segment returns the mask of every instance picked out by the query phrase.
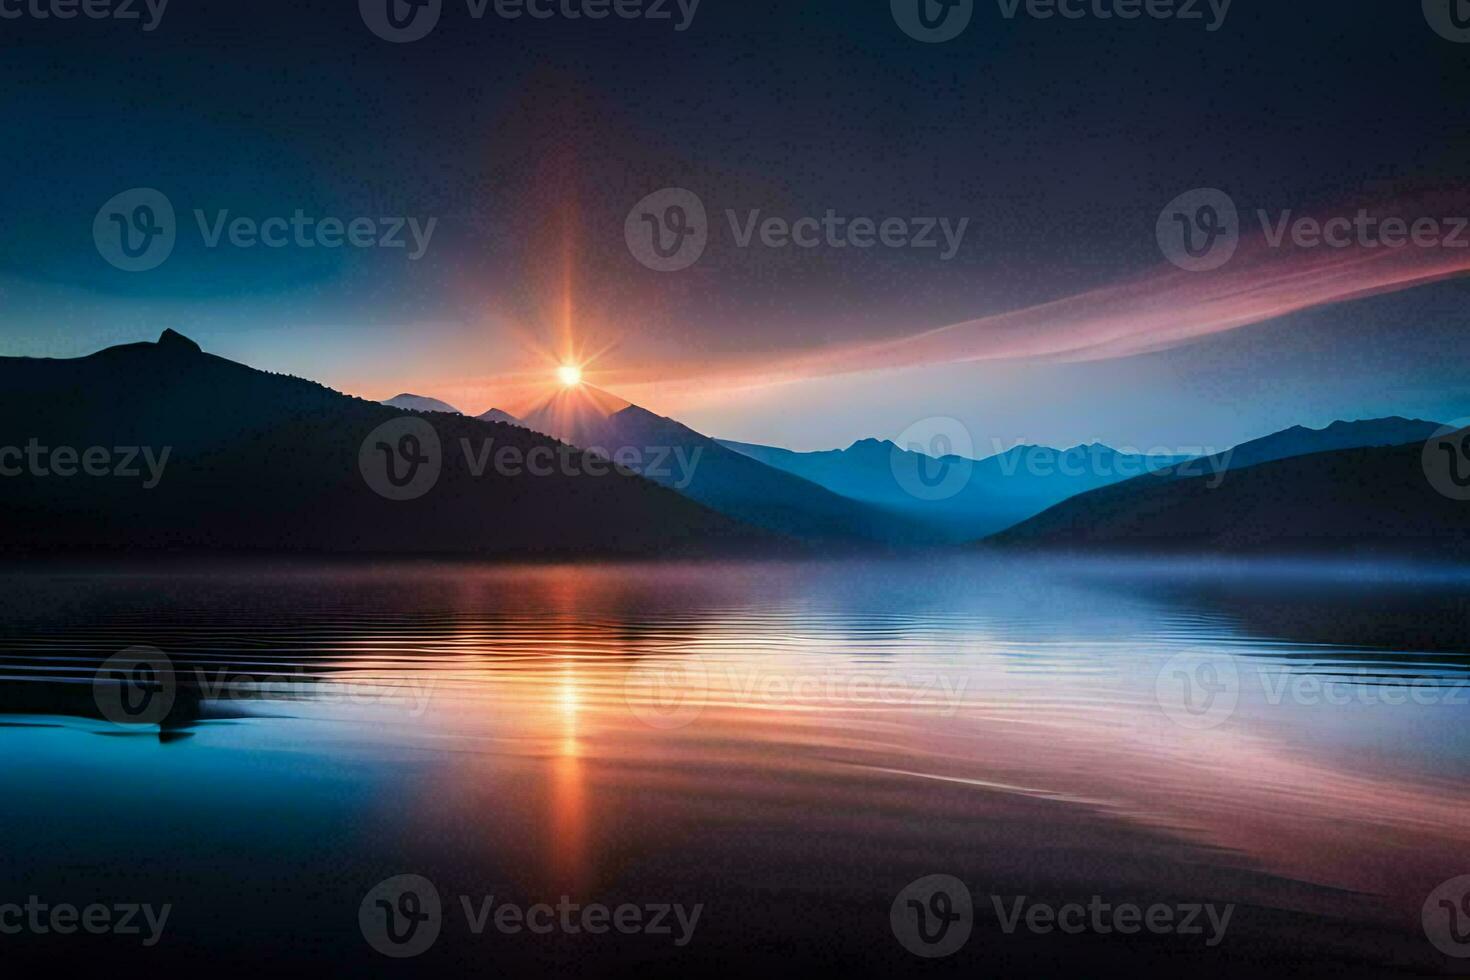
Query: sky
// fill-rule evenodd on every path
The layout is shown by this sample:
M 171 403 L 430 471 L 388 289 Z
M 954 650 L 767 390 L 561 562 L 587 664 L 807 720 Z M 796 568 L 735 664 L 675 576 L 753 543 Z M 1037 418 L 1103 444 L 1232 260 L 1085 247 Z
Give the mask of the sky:
M 10 139 L 1 144 L 0 355 L 73 356 L 177 328 L 215 353 L 376 399 L 411 390 L 474 412 L 525 405 L 563 360 L 578 361 L 591 382 L 717 436 L 811 450 L 897 435 L 923 419 L 958 418 L 980 449 L 1026 442 L 1172 448 L 1223 447 L 1287 426 L 1394 413 L 1450 420 L 1470 415 L 1465 337 L 1470 249 L 1452 246 L 1454 218 L 1470 214 L 1470 45 L 1441 37 L 1420 4 L 1234 1 L 1219 21 L 1206 3 L 1203 20 L 1005 17 L 1006 3 L 976 1 L 968 27 L 947 42 L 923 43 L 900 26 L 905 0 L 707 0 L 659 5 L 669 18 L 568 18 L 588 0 L 558 0 L 550 18 L 477 16 L 467 0 L 443 0 L 433 29 L 416 41 L 386 41 L 377 5 L 301 0 L 277 11 L 220 0 L 172 0 L 152 22 L 25 15 L 0 22 L 0 107 Z M 1376 218 L 1437 219 L 1439 238 L 1397 248 L 1271 239 L 1280 218 L 1353 219 L 1360 210 Z M 158 266 L 133 272 L 111 263 L 98 236 L 135 217 L 138 187 L 158 191 L 174 213 L 172 246 Z M 1219 268 L 1190 269 L 1169 236 L 1177 214 L 1204 236 L 1201 187 L 1222 191 L 1239 244 Z M 365 220 L 358 247 L 290 237 L 278 248 L 258 240 L 299 213 L 315 222 Z M 704 246 L 686 267 L 663 271 L 637 236 L 702 227 Z

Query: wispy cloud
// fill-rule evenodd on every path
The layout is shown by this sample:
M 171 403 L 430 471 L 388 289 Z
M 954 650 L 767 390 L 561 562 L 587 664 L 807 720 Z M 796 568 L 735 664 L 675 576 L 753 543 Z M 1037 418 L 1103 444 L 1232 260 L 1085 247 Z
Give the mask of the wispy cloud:
M 1171 269 L 1040 305 L 978 318 L 895 339 L 806 353 L 767 367 L 742 372 L 747 383 L 773 383 L 807 377 L 918 366 L 923 364 L 1018 359 L 1091 360 L 1122 357 L 1170 348 L 1233 329 L 1268 321 L 1299 311 L 1423 285 L 1470 272 L 1470 249 L 1434 248 L 1270 249 L 1262 242 L 1245 245 L 1228 267 L 1204 274 Z
M 703 355 L 696 351 L 664 352 L 652 357 L 622 357 L 617 351 L 595 363 L 595 383 L 649 404 L 695 401 L 720 393 L 847 374 L 980 361 L 1084 361 L 1120 358 L 1186 345 L 1214 335 L 1306 310 L 1421 286 L 1470 272 L 1470 247 L 1354 244 L 1346 248 L 1294 246 L 1289 235 L 1272 246 L 1256 215 L 1242 212 L 1243 226 L 1249 229 L 1228 265 L 1206 272 L 1187 272 L 1161 261 L 1158 268 L 1126 280 L 1049 302 L 874 341 L 847 342 L 772 356 L 768 353 Z M 495 376 L 437 380 L 433 386 L 465 401 L 501 404 L 528 382 L 525 371 Z M 1420 199 L 1372 208 L 1375 217 L 1425 215 L 1467 214 L 1465 195 L 1456 193 L 1453 201 Z M 535 381 L 544 384 L 545 365 L 537 365 Z M 1355 215 L 1356 207 L 1334 213 Z

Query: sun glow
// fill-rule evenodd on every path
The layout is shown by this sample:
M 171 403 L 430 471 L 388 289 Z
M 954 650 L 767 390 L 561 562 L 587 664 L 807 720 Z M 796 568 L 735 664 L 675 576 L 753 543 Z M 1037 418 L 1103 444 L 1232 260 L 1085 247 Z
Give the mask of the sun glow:
M 580 384 L 582 380 L 582 373 L 581 368 L 575 365 L 566 364 L 558 367 L 556 373 L 558 379 L 563 386 L 568 387 L 574 387 Z

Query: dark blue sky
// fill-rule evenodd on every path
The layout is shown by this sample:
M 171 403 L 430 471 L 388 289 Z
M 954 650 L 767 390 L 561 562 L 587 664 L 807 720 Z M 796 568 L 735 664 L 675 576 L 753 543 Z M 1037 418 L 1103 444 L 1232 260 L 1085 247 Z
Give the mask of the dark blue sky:
M 988 439 L 1219 444 L 1289 424 L 1383 411 L 1468 415 L 1462 280 L 1314 310 L 1153 354 L 1092 362 L 932 364 L 758 388 L 716 383 L 694 395 L 656 382 L 893 338 L 1083 293 L 1159 269 L 1155 222 L 1169 200 L 1194 187 L 1222 187 L 1243 208 L 1339 214 L 1387 197 L 1432 192 L 1470 214 L 1470 50 L 1431 31 L 1420 5 L 1236 0 L 1218 31 L 1185 20 L 1005 19 L 996 2 L 978 3 L 968 30 L 946 44 L 920 44 L 897 28 L 887 0 L 702 0 L 687 31 L 666 20 L 473 19 L 463 0 L 446 0 L 436 28 L 420 41 L 392 45 L 370 32 L 354 4 L 307 0 L 271 9 L 221 0 L 172 0 L 154 30 L 120 20 L 0 20 L 6 141 L 0 149 L 0 203 L 9 231 L 0 250 L 3 353 L 73 354 L 177 326 L 218 352 L 378 397 L 427 386 L 477 412 L 496 402 L 506 373 L 540 370 L 526 347 L 563 345 L 562 302 L 572 297 L 571 334 L 582 351 L 613 347 L 595 364 L 639 399 L 721 435 L 811 448 L 896 433 L 923 416 L 956 415 Z M 723 215 L 968 217 L 964 244 L 948 262 L 927 249 L 739 248 Z M 385 248 L 207 247 L 192 212 L 263 219 L 301 209 L 311 216 L 398 216 L 437 221 L 422 258 Z M 693 191 L 709 210 L 712 240 L 694 268 L 661 274 L 636 264 L 624 243 L 624 219 L 640 197 L 673 185 Z M 93 241 L 93 220 L 105 201 L 133 187 L 158 188 L 177 210 L 177 245 L 159 268 L 129 273 L 106 264 Z

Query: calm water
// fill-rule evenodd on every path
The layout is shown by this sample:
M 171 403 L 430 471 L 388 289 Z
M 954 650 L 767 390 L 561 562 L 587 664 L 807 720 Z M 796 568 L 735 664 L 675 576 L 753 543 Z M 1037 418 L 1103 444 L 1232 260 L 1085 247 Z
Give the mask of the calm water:
M 204 968 L 229 956 L 268 967 L 304 960 L 322 968 L 528 969 L 571 975 L 827 966 L 864 972 L 1038 975 L 1105 964 L 1227 975 L 1302 972 L 1371 976 L 1456 972 L 1427 934 L 1422 910 L 1437 885 L 1470 871 L 1470 581 L 1442 571 L 1327 567 L 1058 564 L 959 558 L 931 561 L 502 567 L 428 564 L 26 570 L 0 575 L 1 902 L 171 905 L 157 946 L 130 935 L 0 935 L 10 956 Z M 1005 927 L 996 909 L 1093 901 L 1233 908 L 1224 933 L 1044 931 Z M 663 931 L 475 930 L 465 909 L 491 905 L 579 904 L 701 907 L 694 928 Z M 358 915 L 377 883 L 400 874 L 423 875 L 441 898 L 438 936 L 420 956 L 394 964 L 371 948 Z M 969 940 L 944 959 L 915 957 L 895 930 L 890 907 L 913 880 L 950 874 L 970 891 Z M 175 674 L 172 708 L 160 724 L 117 724 L 98 710 L 94 677 L 103 659 L 140 644 L 163 652 Z

